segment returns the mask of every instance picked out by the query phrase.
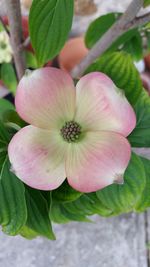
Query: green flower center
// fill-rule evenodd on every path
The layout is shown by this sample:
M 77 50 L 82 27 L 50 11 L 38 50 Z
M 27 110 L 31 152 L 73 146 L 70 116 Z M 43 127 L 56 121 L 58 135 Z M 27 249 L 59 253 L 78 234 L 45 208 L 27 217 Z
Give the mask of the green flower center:
M 65 141 L 70 142 L 68 143 L 75 142 L 79 139 L 79 138 L 81 134 L 81 127 L 78 123 L 73 121 L 68 121 L 70 122 L 66 122 L 64 126 L 62 127 L 60 131 L 61 135 Z

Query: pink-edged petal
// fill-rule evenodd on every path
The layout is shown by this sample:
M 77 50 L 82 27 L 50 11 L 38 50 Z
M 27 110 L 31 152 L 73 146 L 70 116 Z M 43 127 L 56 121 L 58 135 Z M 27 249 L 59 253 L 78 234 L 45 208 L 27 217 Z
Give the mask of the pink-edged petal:
M 81 78 L 76 87 L 76 121 L 80 123 L 84 126 L 84 128 L 90 131 L 105 130 L 112 131 L 120 133 L 125 136 L 129 135 L 130 132 L 134 129 L 136 122 L 136 118 L 133 109 L 120 89 L 118 89 L 109 77 L 102 73 L 98 72 L 95 72 L 88 74 Z
M 105 187 L 113 183 L 122 181 L 124 172 L 129 162 L 131 154 L 131 150 L 130 145 L 125 137 L 119 134 L 112 132 L 108 132 L 102 131 L 100 132 L 88 132 L 84 139 L 80 143 L 74 144 L 70 144 L 69 150 L 67 154 L 66 168 L 67 178 L 70 185 L 77 190 L 83 192 L 91 192 L 96 191 Z
M 74 115 L 75 105 L 75 90 L 72 78 L 64 71 L 60 70 L 56 68 L 47 67 L 45 68 L 37 69 L 32 72 L 28 71 L 24 76 L 19 83 L 15 100 L 16 109 L 20 116 L 27 122 L 31 124 L 40 128 L 49 129 L 56 128 L 63 124 L 66 120 L 72 120 Z
M 64 181 L 66 177 L 65 166 L 65 144 L 60 138 L 56 131 L 51 131 L 46 130 L 37 128 L 33 126 L 28 126 L 21 129 L 12 139 L 9 145 L 8 150 L 9 158 L 12 165 L 12 169 L 19 178 L 25 183 L 31 187 L 43 190 L 51 190 L 57 188 Z

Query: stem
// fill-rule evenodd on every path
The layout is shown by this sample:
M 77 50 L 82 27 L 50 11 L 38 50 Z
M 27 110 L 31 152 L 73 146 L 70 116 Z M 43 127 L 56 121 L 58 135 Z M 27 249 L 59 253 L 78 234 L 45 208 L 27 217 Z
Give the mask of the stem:
M 22 35 L 22 23 L 21 14 L 20 1 L 18 0 L 6 0 L 6 4 L 8 17 L 10 30 L 11 43 L 13 51 L 15 66 L 18 78 L 20 80 L 24 74 L 25 70 L 25 62 L 23 53 L 22 40 L 23 40 Z
M 127 25 L 125 26 L 129 29 L 130 29 L 140 26 L 141 26 L 149 22 L 150 20 L 150 12 L 147 13 L 141 16 L 137 17 L 133 20 Z
M 96 59 L 98 57 L 109 48 L 112 43 L 132 26 L 133 29 L 133 25 L 131 25 L 132 21 L 134 20 L 136 16 L 143 4 L 143 0 L 132 0 L 132 1 L 125 12 L 112 26 L 102 37 L 93 47 L 89 52 L 87 56 L 81 61 L 79 65 L 78 65 L 73 69 L 71 73 L 73 78 L 78 78 L 83 74 L 87 67 L 93 63 Z
M 29 45 L 31 41 L 30 40 L 30 36 L 28 36 L 25 40 L 22 45 L 23 45 L 24 49 L 25 48 Z

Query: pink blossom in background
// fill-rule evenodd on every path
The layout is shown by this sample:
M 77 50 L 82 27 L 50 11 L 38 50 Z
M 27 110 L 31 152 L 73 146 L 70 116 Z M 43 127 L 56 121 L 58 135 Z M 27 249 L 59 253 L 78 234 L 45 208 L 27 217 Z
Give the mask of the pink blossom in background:
M 135 114 L 131 106 L 120 89 L 115 86 L 111 79 L 104 74 L 99 72 L 94 72 L 86 75 L 80 79 L 75 88 L 72 78 L 64 71 L 54 68 L 47 67 L 39 69 L 25 75 L 21 80 L 18 86 L 15 102 L 17 111 L 22 118 L 31 125 L 22 128 L 12 139 L 8 147 L 10 161 L 17 176 L 25 183 L 34 188 L 45 190 L 52 190 L 60 186 L 67 177 L 68 183 L 75 189 L 82 192 L 90 192 L 98 190 L 115 182 L 122 182 L 124 172 L 129 162 L 131 153 L 131 148 L 126 138 L 131 133 L 135 126 L 136 122 Z

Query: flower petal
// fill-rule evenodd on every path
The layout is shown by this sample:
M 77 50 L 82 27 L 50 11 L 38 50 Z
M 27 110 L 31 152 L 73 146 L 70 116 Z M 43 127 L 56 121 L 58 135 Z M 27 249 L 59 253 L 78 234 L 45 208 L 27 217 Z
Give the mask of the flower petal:
M 103 188 L 115 182 L 119 183 L 123 179 L 123 175 L 126 168 L 130 159 L 131 151 L 130 145 L 125 137 L 119 134 L 112 132 L 108 132 L 102 131 L 100 132 L 88 132 L 84 139 L 79 143 L 74 144 L 70 144 L 69 150 L 67 154 L 66 168 L 67 178 L 70 185 L 77 190 L 83 192 L 92 192 Z
M 117 132 L 122 134 L 126 136 L 134 129 L 136 122 L 135 114 L 131 106 L 124 95 L 123 95 L 122 91 L 115 86 L 111 79 L 104 74 L 99 72 L 95 72 L 86 75 L 80 79 L 81 80 L 77 83 L 76 90 L 77 100 L 76 121 L 85 127 L 84 128 L 90 131 L 105 130 Z
M 67 120 L 72 120 L 74 115 L 75 103 L 75 90 L 73 82 L 70 76 L 64 71 L 54 68 L 46 67 L 34 71 L 25 75 L 21 80 L 18 86 L 15 102 L 17 111 L 22 118 L 27 122 L 31 124 L 40 128 L 49 129 L 53 128 L 58 127 L 63 124 Z
M 21 129 L 12 139 L 10 143 L 8 148 L 9 158 L 12 165 L 12 169 L 19 178 L 25 183 L 34 188 L 45 190 L 51 190 L 57 188 L 64 181 L 66 177 L 65 166 L 65 143 L 61 140 L 59 136 L 55 131 L 51 132 L 46 130 L 40 129 L 33 126 L 28 126 Z

